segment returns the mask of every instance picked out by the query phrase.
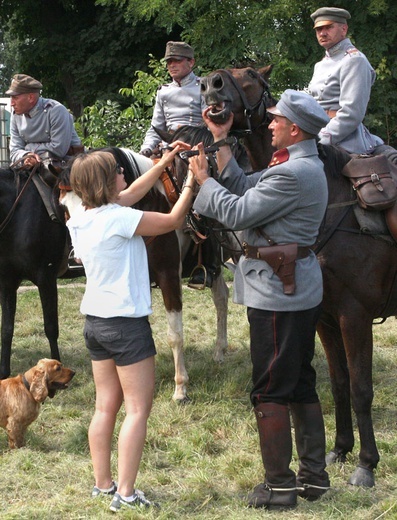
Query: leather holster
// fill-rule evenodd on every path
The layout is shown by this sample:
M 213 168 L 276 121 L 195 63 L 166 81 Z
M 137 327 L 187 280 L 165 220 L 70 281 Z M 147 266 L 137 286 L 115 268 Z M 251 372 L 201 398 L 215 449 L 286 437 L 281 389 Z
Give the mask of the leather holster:
M 266 261 L 273 270 L 274 274 L 276 274 L 283 283 L 283 292 L 287 295 L 293 295 L 295 292 L 295 265 L 296 259 L 309 256 L 311 249 L 308 247 L 301 247 L 296 243 L 284 244 L 262 247 L 251 246 L 244 242 L 243 248 L 246 258 L 257 259 Z

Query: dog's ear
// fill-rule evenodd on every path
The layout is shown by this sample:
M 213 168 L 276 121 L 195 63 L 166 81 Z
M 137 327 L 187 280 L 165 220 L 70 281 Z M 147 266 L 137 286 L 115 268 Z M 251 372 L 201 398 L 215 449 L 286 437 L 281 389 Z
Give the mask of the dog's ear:
M 40 368 L 36 367 L 33 373 L 32 380 L 30 386 L 30 391 L 35 401 L 42 403 L 48 395 L 46 371 Z

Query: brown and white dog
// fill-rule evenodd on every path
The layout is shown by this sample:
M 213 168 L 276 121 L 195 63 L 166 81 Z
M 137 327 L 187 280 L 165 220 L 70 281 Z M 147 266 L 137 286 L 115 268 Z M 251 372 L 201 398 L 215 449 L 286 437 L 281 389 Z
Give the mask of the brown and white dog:
M 8 379 L 0 380 L 0 426 L 4 428 L 7 432 L 9 445 L 11 449 L 20 447 L 24 445 L 24 439 L 27 428 L 39 415 L 40 408 L 40 404 L 44 402 L 47 397 L 53 398 L 57 390 L 66 389 L 69 383 L 75 374 L 73 370 L 64 367 L 59 361 L 52 359 L 41 359 L 36 365 L 23 374 Z

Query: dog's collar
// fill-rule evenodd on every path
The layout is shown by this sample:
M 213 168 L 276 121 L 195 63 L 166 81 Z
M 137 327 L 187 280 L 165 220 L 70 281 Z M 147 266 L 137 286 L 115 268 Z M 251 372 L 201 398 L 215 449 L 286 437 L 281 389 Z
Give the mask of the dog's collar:
M 25 374 L 22 375 L 22 380 L 24 385 L 29 392 L 30 390 L 30 385 L 25 376 Z

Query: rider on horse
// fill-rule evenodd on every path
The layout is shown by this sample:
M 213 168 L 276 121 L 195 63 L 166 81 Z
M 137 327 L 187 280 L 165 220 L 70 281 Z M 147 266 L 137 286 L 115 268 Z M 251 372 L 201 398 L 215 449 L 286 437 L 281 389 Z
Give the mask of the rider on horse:
M 56 100 L 43 98 L 39 95 L 43 85 L 33 77 L 23 74 L 16 74 L 13 78 L 9 89 L 5 93 L 11 97 L 11 106 L 13 110 L 11 117 L 10 159 L 12 163 L 17 163 L 32 169 L 44 156 L 61 161 L 84 150 L 80 140 L 74 128 L 72 116 L 66 108 Z

